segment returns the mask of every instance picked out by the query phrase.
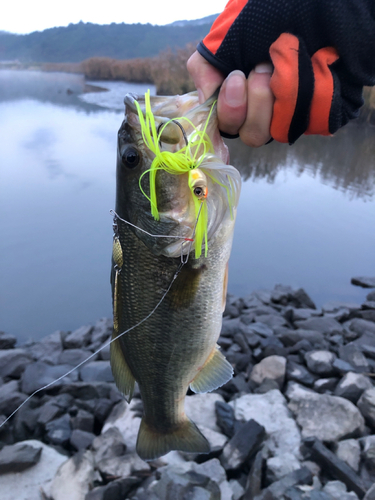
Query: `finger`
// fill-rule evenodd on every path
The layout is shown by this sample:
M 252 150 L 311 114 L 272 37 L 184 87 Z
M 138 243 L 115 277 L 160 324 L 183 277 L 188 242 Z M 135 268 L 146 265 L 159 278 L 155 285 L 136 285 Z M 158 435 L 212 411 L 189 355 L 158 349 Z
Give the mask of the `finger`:
M 187 62 L 187 68 L 193 80 L 194 84 L 197 89 L 200 103 L 202 103 L 210 97 L 221 84 L 223 82 L 224 78 L 223 74 L 214 67 L 202 56 L 196 51 L 192 55 Z
M 262 63 L 255 67 L 248 77 L 247 96 L 248 100 L 247 109 L 247 116 L 245 121 L 239 132 L 242 141 L 246 144 L 253 147 L 258 147 L 268 142 L 271 137 L 270 132 L 270 128 L 272 117 L 274 98 L 273 94 L 270 88 L 270 81 L 272 73 L 272 66 L 268 63 Z
M 234 135 L 238 134 L 239 130 L 245 121 L 247 112 L 247 85 L 246 78 L 243 72 L 236 70 L 228 75 L 221 88 L 218 99 L 218 113 L 219 127 L 220 131 L 230 135 Z

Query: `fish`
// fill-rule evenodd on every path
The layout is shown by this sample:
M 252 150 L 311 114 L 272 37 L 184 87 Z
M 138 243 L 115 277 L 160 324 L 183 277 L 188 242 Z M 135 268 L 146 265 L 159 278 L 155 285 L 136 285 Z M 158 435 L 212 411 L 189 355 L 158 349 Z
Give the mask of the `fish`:
M 204 393 L 217 389 L 233 377 L 233 368 L 220 351 L 217 341 L 220 334 L 226 298 L 228 265 L 241 186 L 240 173 L 228 163 L 228 150 L 219 133 L 215 95 L 200 105 L 196 91 L 180 96 L 139 96 L 128 93 L 125 98 L 125 117 L 118 132 L 114 233 L 111 277 L 114 323 L 110 353 L 111 368 L 117 387 L 130 403 L 137 381 L 143 404 L 144 411 L 137 438 L 136 450 L 140 458 L 147 461 L 153 460 L 173 450 L 196 453 L 209 453 L 209 443 L 195 424 L 186 416 L 184 406 L 188 388 L 195 393 Z

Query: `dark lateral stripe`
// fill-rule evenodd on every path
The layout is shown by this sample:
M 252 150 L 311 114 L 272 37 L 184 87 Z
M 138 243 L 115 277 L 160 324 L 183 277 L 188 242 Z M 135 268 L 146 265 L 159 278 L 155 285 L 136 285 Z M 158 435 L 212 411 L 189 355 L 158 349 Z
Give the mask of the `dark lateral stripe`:
M 294 116 L 297 102 L 299 86 L 299 74 L 298 69 L 299 55 L 299 41 L 297 37 L 288 33 L 284 33 L 270 46 L 270 54 L 274 67 L 274 71 L 270 83 L 271 89 L 275 97 L 275 100 L 270 130 L 272 137 L 279 142 L 285 143 L 289 143 L 289 131 L 292 120 Z
M 304 134 L 308 127 L 311 102 L 313 97 L 314 89 L 314 75 L 312 63 L 303 41 L 301 39 L 300 42 L 298 56 L 298 72 L 299 76 L 298 95 L 294 113 L 289 130 L 288 139 L 289 144 L 293 144 L 302 134 Z

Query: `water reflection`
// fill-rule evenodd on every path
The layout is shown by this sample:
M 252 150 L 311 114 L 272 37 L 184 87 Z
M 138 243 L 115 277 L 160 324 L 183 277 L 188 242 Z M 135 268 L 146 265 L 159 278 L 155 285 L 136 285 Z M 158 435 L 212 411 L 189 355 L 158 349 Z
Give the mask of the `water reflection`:
M 107 93 L 81 95 L 85 82 L 81 76 L 50 73 L 0 71 L 0 175 L 1 179 L 0 214 L 0 328 L 18 336 L 20 340 L 42 337 L 57 329 L 73 329 L 111 314 L 109 275 L 112 233 L 109 209 L 114 207 L 116 142 L 117 131 L 123 118 L 123 96 L 131 90 L 142 94 L 147 86 L 134 87 L 122 82 L 111 82 Z M 333 138 L 303 137 L 292 147 L 275 143 L 259 149 L 246 148 L 240 141 L 230 141 L 232 163 L 240 169 L 245 180 L 239 207 L 230 267 L 229 290 L 236 294 L 246 294 L 257 288 L 272 288 L 276 282 L 304 287 L 318 305 L 332 299 L 362 301 L 367 292 L 350 285 L 352 275 L 373 275 L 375 267 L 375 233 L 372 226 L 375 218 L 374 185 L 375 129 L 354 126 L 344 128 Z
M 350 194 L 355 197 L 372 197 L 375 189 L 375 128 L 352 124 L 342 129 L 334 137 L 302 136 L 292 147 L 274 142 L 262 148 L 252 149 L 245 146 L 239 139 L 228 143 L 231 154 L 231 162 L 240 170 L 244 180 L 251 180 L 264 179 L 268 182 L 274 182 L 278 173 L 285 169 L 292 169 L 297 176 L 307 172 L 316 177 L 323 183 Z

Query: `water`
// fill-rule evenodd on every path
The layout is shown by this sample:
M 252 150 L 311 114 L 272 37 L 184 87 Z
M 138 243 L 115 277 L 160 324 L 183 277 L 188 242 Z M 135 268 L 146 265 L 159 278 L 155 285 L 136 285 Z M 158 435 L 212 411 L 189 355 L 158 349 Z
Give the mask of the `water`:
M 81 95 L 85 84 L 81 76 L 55 73 L 0 71 L 0 255 L 0 329 L 16 335 L 20 341 L 40 338 L 57 329 L 70 330 L 111 314 L 109 275 L 112 240 L 110 209 L 114 207 L 116 135 L 123 116 L 123 96 L 129 91 L 142 93 L 149 87 L 116 82 L 94 82 L 111 91 Z M 333 138 L 310 137 L 301 139 L 292 147 L 275 143 L 256 150 L 247 149 L 238 140 L 230 143 L 232 163 L 240 169 L 245 180 L 239 208 L 229 276 L 229 291 L 242 296 L 257 288 L 272 288 L 277 282 L 305 288 L 318 306 L 329 300 L 362 301 L 368 292 L 349 284 L 353 275 L 375 275 L 375 248 L 374 218 L 375 130 L 352 125 L 341 131 Z

